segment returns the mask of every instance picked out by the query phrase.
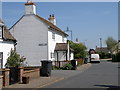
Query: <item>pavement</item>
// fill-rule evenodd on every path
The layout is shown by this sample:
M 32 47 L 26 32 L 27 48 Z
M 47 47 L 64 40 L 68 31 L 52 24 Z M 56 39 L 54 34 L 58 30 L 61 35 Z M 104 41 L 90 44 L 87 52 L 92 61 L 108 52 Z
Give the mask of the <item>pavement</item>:
M 48 85 L 50 85 L 61 80 L 68 78 L 83 72 L 92 66 L 91 65 L 89 62 L 88 64 L 84 64 L 78 67 L 77 66 L 77 70 L 52 70 L 52 72 L 50 73 L 52 73 L 50 77 L 42 77 L 30 80 L 29 84 L 17 84 L 19 83 L 11 85 L 10 85 L 6 87 L 3 87 L 3 90 L 7 88 L 42 88 Z

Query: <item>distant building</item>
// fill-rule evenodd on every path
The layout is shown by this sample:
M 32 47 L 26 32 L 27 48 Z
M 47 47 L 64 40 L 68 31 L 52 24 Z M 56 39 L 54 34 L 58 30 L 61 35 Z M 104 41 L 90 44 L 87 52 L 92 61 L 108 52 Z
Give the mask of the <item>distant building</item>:
M 68 52 L 70 51 L 69 45 L 67 45 L 67 37 L 68 35 L 59 28 L 56 25 L 56 19 L 54 15 L 54 14 L 49 16 L 48 20 L 47 20 L 36 14 L 36 6 L 34 2 L 30 1 L 29 0 L 26 4 L 25 2 L 25 13 L 10 29 L 10 30 L 12 34 L 17 40 L 18 41 L 17 44 L 16 49 L 19 54 L 26 57 L 27 63 L 28 65 L 33 66 L 38 66 L 40 65 L 40 61 L 43 60 L 61 61 L 69 60 L 73 59 L 73 55 L 72 52 Z M 64 50 L 61 50 L 62 46 L 63 47 L 65 46 Z M 59 51 L 58 49 L 59 46 Z M 67 46 L 69 47 L 66 47 Z
M 101 47 L 103 48 L 99 47 L 96 47 L 95 51 L 98 52 L 110 53 L 108 49 L 106 48 L 108 47 Z
M 4 24 L 0 18 L 0 68 L 4 68 L 5 65 L 8 57 L 10 54 L 11 49 L 14 49 L 15 43 L 16 45 L 16 40 L 11 34 L 7 28 Z

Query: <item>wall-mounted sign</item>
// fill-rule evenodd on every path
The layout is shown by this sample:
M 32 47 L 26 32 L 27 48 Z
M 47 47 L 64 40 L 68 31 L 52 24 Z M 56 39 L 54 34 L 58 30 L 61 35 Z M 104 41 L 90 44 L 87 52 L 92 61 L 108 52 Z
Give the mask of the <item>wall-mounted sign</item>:
M 39 46 L 47 46 L 47 43 L 41 43 L 39 44 L 37 45 Z

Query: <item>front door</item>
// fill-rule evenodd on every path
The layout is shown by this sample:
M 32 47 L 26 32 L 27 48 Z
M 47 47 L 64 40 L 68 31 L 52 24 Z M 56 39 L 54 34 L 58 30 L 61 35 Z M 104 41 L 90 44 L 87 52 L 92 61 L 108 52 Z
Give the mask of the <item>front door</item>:
M 0 69 L 3 68 L 3 52 L 0 52 Z

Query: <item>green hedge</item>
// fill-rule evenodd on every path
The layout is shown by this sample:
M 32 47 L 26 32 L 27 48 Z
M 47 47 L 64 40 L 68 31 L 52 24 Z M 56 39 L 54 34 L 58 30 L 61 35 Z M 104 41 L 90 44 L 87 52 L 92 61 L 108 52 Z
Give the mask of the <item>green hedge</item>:
M 65 66 L 63 66 L 63 70 L 72 70 L 73 67 L 72 64 L 65 64 Z
M 112 55 L 112 62 L 120 62 L 120 52 L 119 52 L 116 54 Z
M 100 56 L 101 60 L 102 59 L 112 58 L 112 55 L 110 53 L 98 52 L 97 52 Z

